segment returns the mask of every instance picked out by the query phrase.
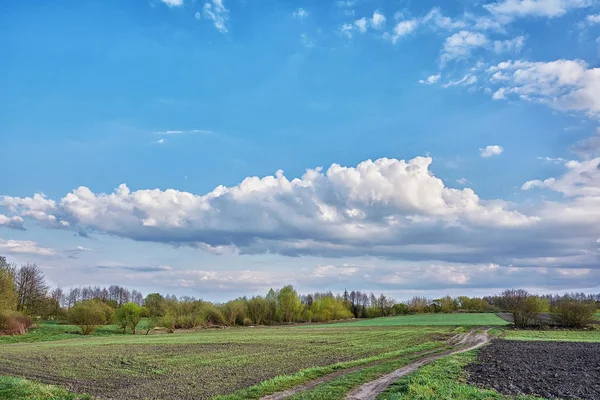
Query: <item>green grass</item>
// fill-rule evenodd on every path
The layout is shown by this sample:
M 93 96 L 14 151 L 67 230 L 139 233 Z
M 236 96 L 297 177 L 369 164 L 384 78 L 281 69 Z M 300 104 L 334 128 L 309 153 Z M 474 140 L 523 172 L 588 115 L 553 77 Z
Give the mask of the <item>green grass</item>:
M 48 383 L 67 384 L 77 392 L 106 395 L 113 398 L 146 399 L 206 398 L 216 395 L 224 395 L 282 375 L 293 375 L 303 370 L 332 366 L 339 363 L 366 362 L 373 359 L 391 357 L 393 353 L 421 346 L 444 343 L 452 331 L 452 327 L 336 327 L 326 327 L 304 330 L 293 327 L 216 329 L 177 334 L 133 335 L 109 335 L 84 338 L 73 335 L 76 339 L 26 343 L 0 344 L 0 374 L 36 379 Z
M 362 319 L 357 321 L 336 323 L 327 325 L 319 325 L 319 327 L 338 327 L 342 326 L 365 327 L 380 327 L 403 326 L 504 326 L 510 324 L 492 313 L 465 313 L 443 314 L 419 314 L 403 316 L 389 317 L 370 319 Z M 313 328 L 315 325 L 302 326 Z
M 582 331 L 566 330 L 548 330 L 544 331 L 524 330 L 503 330 L 498 333 L 498 336 L 510 340 L 537 340 L 560 341 L 591 342 L 600 342 L 600 329 L 595 329 L 593 330 Z
M 62 388 L 54 386 L 42 384 L 19 378 L 4 376 L 0 376 L 0 399 L 7 400 L 91 400 L 92 396 L 72 393 Z
M 476 352 L 468 352 L 443 358 L 433 363 L 421 368 L 416 372 L 406 376 L 397 381 L 386 391 L 379 396 L 377 400 L 452 400 L 456 399 L 465 400 L 535 400 L 541 398 L 532 396 L 523 396 L 511 397 L 502 395 L 492 390 L 485 390 L 465 383 L 465 366 L 476 361 Z
M 55 322 L 44 322 L 39 324 L 24 335 L 0 336 L 0 344 L 41 342 L 50 341 L 79 338 L 84 338 L 84 336 L 80 334 L 80 330 L 77 326 L 64 324 L 60 324 Z M 105 336 L 109 335 L 122 334 L 122 330 L 115 325 L 107 325 L 98 328 L 90 337 L 95 336 Z

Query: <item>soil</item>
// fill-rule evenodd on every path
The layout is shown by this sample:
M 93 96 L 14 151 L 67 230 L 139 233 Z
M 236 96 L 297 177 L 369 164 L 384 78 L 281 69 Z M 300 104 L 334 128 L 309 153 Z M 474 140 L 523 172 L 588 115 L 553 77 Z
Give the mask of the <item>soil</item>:
M 507 395 L 536 395 L 547 398 L 600 400 L 600 343 L 521 341 L 512 341 L 497 339 L 479 352 L 478 363 L 466 367 L 469 374 L 468 382 L 481 387 L 490 388 Z

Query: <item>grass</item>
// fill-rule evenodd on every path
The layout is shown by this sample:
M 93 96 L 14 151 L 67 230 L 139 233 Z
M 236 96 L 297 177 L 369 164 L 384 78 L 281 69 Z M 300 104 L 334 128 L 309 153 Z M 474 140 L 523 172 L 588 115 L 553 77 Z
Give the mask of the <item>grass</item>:
M 539 400 L 539 397 L 529 396 L 505 396 L 494 391 L 479 388 L 465 383 L 465 377 L 464 366 L 476 361 L 476 352 L 472 351 L 443 358 L 433 363 L 423 367 L 414 373 L 401 378 L 376 399 L 381 400 L 452 400 L 456 399 L 469 400 Z
M 364 319 L 356 321 L 331 324 L 321 326 L 334 327 L 346 326 L 359 327 L 380 327 L 403 326 L 504 326 L 510 324 L 492 313 L 463 313 L 443 314 L 419 314 L 403 316 L 389 317 L 370 319 Z M 308 325 L 307 327 L 314 327 L 317 325 Z
M 217 329 L 176 334 L 138 335 L 118 335 L 114 334 L 84 338 L 73 335 L 77 339 L 26 343 L 0 344 L 0 375 L 11 375 L 34 379 L 48 383 L 67 384 L 78 392 L 108 395 L 113 398 L 150 399 L 206 398 L 217 395 L 224 395 L 280 376 L 293 375 L 303 371 L 305 378 L 279 378 L 279 387 L 303 381 L 335 369 L 394 356 L 398 357 L 403 350 L 440 345 L 451 333 L 453 328 L 443 326 L 435 327 L 372 327 L 322 326 L 309 330 L 304 330 L 293 327 Z
M 52 341 L 79 338 L 87 338 L 80 334 L 80 330 L 77 326 L 57 323 L 52 321 L 39 324 L 24 335 L 0 336 L 0 345 L 14 343 L 26 343 Z M 98 328 L 93 334 L 87 337 L 113 335 L 118 334 L 122 334 L 122 330 L 115 325 L 106 325 Z
M 511 340 L 536 340 L 559 341 L 590 342 L 600 342 L 600 330 L 596 329 L 584 331 L 566 330 L 547 330 L 543 331 L 527 330 L 502 330 L 496 333 L 500 337 Z
M 0 376 L 0 399 L 7 400 L 91 400 L 92 396 L 72 393 L 62 388 L 54 386 L 42 384 L 19 378 Z

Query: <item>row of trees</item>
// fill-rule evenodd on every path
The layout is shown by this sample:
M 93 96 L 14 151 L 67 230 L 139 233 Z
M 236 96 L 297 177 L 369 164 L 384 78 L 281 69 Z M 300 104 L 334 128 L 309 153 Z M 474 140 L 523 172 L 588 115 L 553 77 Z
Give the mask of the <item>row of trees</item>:
M 299 295 L 292 286 L 285 286 L 278 290 L 270 290 L 265 296 L 243 297 L 224 303 L 213 303 L 188 297 L 163 296 L 157 293 L 150 294 L 145 299 L 140 292 L 115 285 L 104 288 L 98 287 L 77 287 L 65 292 L 58 288 L 50 290 L 42 272 L 35 264 L 16 266 L 0 256 L 0 319 L 0 331 L 2 320 L 19 320 L 22 325 L 27 325 L 27 316 L 61 319 L 67 318 L 73 323 L 79 325 L 84 333 L 90 333 L 96 326 L 115 322 L 125 330 L 134 332 L 141 318 L 146 318 L 147 326 L 152 327 L 161 325 L 170 330 L 191 328 L 209 325 L 257 325 L 298 322 L 324 322 L 352 318 L 370 318 L 419 313 L 488 312 L 512 312 L 515 325 L 522 327 L 537 323 L 536 316 L 540 313 L 552 312 L 554 322 L 570 326 L 581 326 L 591 319 L 600 301 L 600 295 L 575 294 L 535 296 L 521 290 L 508 290 L 500 295 L 475 298 L 463 296 L 432 299 L 416 296 L 408 301 L 400 303 L 382 294 L 378 296 L 359 291 L 345 291 L 341 296 L 328 292 Z

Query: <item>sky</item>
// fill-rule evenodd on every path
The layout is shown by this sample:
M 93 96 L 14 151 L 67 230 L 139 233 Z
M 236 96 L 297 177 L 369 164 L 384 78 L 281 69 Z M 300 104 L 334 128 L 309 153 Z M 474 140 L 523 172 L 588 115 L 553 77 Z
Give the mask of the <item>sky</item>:
M 416 295 L 484 295 L 515 286 L 543 293 L 600 292 L 600 0 L 401 0 L 387 1 L 365 0 L 80 0 L 45 2 L 3 2 L 0 6 L 0 145 L 3 163 L 0 173 L 0 254 L 17 263 L 37 262 L 53 287 L 121 284 L 148 293 L 156 291 L 217 301 L 258 294 L 292 283 L 300 292 L 358 290 L 384 293 L 401 301 Z

